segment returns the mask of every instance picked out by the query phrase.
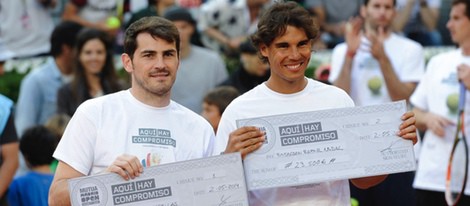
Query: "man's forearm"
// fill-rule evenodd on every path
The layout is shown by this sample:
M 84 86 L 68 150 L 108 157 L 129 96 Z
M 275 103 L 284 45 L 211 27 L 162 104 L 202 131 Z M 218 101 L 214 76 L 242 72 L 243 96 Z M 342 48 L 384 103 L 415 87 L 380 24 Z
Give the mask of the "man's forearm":
M 420 16 L 423 22 L 423 23 L 429 31 L 434 31 L 437 25 L 439 14 L 439 10 L 435 8 L 425 7 L 420 9 Z
M 346 52 L 344 62 L 341 69 L 340 73 L 338 77 L 333 83 L 336 86 L 342 89 L 349 94 L 350 93 L 351 77 L 351 72 L 352 62 L 354 57 Z
M 397 32 L 401 32 L 409 20 L 409 19 L 411 15 L 412 9 L 414 5 L 414 1 L 408 1 L 406 5 L 402 10 L 398 11 L 393 22 L 393 30 Z
M 5 193 L 9 186 L 10 181 L 11 182 L 18 167 L 18 162 L 16 161 L 4 161 L 0 169 L 0 197 L 2 197 L 6 194 Z
M 68 183 L 66 179 L 62 180 L 59 180 L 53 183 L 50 188 L 48 200 L 50 206 L 66 206 L 71 205 L 70 197 L 68 187 Z
M 396 74 L 394 70 L 388 57 L 385 57 L 381 59 L 380 58 L 379 63 L 387 88 L 388 92 L 392 101 L 403 100 L 403 99 L 408 100 L 415 88 L 415 84 L 405 83 L 401 82 L 401 81 Z
M 18 146 L 19 144 L 15 142 L 16 143 L 10 143 L 6 144 L 1 147 L 1 155 L 3 158 L 3 162 L 0 168 L 0 197 L 3 197 L 8 188 L 10 183 L 12 180 L 17 169 L 19 164 L 18 161 Z

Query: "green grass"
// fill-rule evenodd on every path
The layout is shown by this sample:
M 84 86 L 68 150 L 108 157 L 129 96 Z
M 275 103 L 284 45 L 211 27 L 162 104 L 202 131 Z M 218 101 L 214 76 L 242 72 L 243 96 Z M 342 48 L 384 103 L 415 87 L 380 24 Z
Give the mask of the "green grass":
M 21 81 L 26 74 L 27 73 L 21 73 L 21 74 L 14 70 L 10 72 L 6 72 L 3 76 L 0 76 L 0 94 L 2 94 L 8 97 L 14 101 L 16 102 L 18 95 L 21 82 Z

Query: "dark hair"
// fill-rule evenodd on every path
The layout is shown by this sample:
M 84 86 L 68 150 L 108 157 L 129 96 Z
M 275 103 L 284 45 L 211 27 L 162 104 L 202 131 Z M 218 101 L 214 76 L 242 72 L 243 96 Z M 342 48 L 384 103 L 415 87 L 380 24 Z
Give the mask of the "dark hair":
M 51 46 L 50 53 L 51 55 L 55 57 L 62 53 L 62 46 L 65 45 L 70 46 L 68 47 L 73 48 L 75 44 L 77 35 L 82 28 L 83 27 L 79 24 L 75 22 L 69 21 L 63 21 L 56 26 L 52 32 L 50 39 Z
M 129 26 L 125 33 L 124 48 L 124 52 L 128 54 L 132 60 L 135 51 L 137 47 L 137 39 L 138 34 L 142 33 L 146 33 L 150 34 L 154 38 L 160 38 L 166 41 L 171 43 L 175 43 L 177 51 L 177 55 L 179 56 L 180 44 L 180 39 L 178 31 L 175 25 L 170 21 L 164 18 L 156 16 L 149 17 L 144 17 L 133 23 Z
M 41 125 L 39 125 L 26 129 L 20 140 L 19 148 L 25 159 L 29 164 L 30 167 L 34 167 L 38 166 L 51 164 L 54 158 L 52 156 L 58 143 L 56 136 L 45 127 Z
M 177 6 L 173 6 L 166 9 L 163 15 L 163 17 L 171 21 L 184 21 L 189 23 L 193 25 L 194 26 L 196 25 L 196 21 L 191 14 L 188 9 L 181 7 Z
M 367 6 L 369 2 L 369 0 L 364 0 L 364 6 Z M 393 0 L 393 6 L 396 6 L 396 0 Z
M 468 0 L 453 0 L 452 2 L 452 6 L 456 6 L 458 4 L 464 4 L 466 6 L 465 11 L 465 15 L 468 16 L 466 17 L 470 19 L 470 1 Z
M 100 81 L 104 94 L 112 93 L 120 90 L 121 89 L 119 84 L 114 65 L 113 55 L 113 51 L 112 49 L 113 45 L 111 40 L 107 33 L 103 31 L 95 29 L 89 28 L 85 28 L 78 34 L 77 39 L 76 46 L 75 63 L 74 78 L 71 84 L 72 95 L 75 101 L 79 104 L 86 100 L 91 98 L 89 91 L 88 81 L 86 76 L 86 72 L 84 67 L 80 61 L 80 54 L 85 44 L 91 40 L 97 39 L 104 44 L 106 51 L 106 58 L 104 66 L 101 72 L 99 73 Z
M 218 107 L 220 114 L 222 114 L 230 103 L 233 100 L 240 95 L 240 94 L 236 88 L 231 86 L 219 86 L 209 91 L 205 96 L 203 100 L 205 102 L 208 104 L 215 105 Z
M 308 11 L 297 3 L 292 1 L 286 2 L 277 2 L 272 5 L 261 17 L 258 24 L 258 29 L 256 33 L 251 36 L 252 41 L 254 46 L 258 48 L 263 44 L 269 47 L 276 37 L 283 35 L 286 32 L 287 26 L 293 26 L 304 30 L 306 34 L 308 39 L 312 40 L 316 38 L 318 34 L 318 29 Z M 268 61 L 267 57 L 259 56 L 266 64 Z

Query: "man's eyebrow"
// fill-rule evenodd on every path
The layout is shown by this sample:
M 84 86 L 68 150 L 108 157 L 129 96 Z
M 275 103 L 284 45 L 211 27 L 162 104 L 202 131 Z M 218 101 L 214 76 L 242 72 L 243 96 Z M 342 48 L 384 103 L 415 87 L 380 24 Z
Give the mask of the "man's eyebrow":
M 287 46 L 290 45 L 286 42 L 281 42 L 273 44 L 275 45 L 275 47 Z
M 178 52 L 174 49 L 167 49 L 169 50 L 164 50 L 163 53 L 174 53 Z
M 154 50 L 144 50 L 139 53 L 141 54 L 153 54 L 158 53 Z

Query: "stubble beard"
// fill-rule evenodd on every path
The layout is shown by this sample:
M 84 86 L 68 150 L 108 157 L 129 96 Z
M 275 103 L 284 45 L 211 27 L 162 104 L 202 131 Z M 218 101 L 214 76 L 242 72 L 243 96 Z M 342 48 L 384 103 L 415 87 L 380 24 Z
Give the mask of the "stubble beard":
M 150 83 L 151 82 L 146 81 L 141 79 L 135 78 L 135 81 L 137 85 L 145 91 L 145 93 L 150 94 L 153 96 L 162 97 L 169 95 L 173 84 L 172 84 L 169 86 L 167 86 L 162 83 L 159 84 L 161 85 L 155 85 L 155 87 L 152 87 Z

